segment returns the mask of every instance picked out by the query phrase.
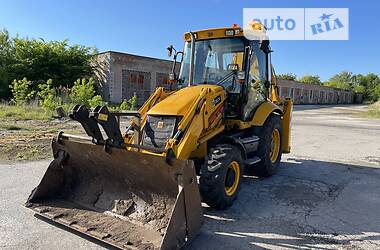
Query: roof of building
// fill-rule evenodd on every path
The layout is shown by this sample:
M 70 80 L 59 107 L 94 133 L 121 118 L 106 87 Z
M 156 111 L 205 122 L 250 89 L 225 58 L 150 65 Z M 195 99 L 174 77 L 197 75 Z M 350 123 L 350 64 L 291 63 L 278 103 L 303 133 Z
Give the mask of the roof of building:
M 111 51 L 106 51 L 98 53 L 95 55 L 100 55 L 108 53 L 116 54 L 121 55 L 131 56 L 141 58 L 155 60 L 163 61 L 168 62 L 173 62 L 170 60 L 159 58 L 152 57 L 139 55 L 133 54 L 122 52 L 117 51 L 113 51 L 109 50 Z

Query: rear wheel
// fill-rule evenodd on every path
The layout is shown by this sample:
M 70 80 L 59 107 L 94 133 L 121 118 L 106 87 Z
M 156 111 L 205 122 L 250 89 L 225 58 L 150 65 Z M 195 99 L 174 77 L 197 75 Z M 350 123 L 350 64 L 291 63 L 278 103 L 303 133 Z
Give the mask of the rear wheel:
M 281 159 L 282 153 L 282 131 L 281 120 L 280 116 L 272 114 L 274 115 L 269 116 L 264 125 L 260 127 L 254 129 L 255 134 L 259 136 L 260 139 L 258 149 L 256 153 L 261 160 L 254 168 L 253 170 L 256 175 L 263 177 L 269 177 L 277 172 L 279 163 Z
M 216 209 L 224 209 L 232 205 L 234 200 L 235 200 L 240 189 L 243 170 L 243 163 L 240 149 L 232 145 L 226 144 L 221 144 L 215 146 L 208 155 L 208 159 L 201 169 L 200 178 L 200 191 L 202 198 L 202 200 L 210 206 Z

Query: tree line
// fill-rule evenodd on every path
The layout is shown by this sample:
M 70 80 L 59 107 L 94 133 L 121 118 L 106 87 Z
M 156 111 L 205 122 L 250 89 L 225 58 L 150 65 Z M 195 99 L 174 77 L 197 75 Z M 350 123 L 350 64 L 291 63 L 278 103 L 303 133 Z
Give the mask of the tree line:
M 365 75 L 361 74 L 354 74 L 351 72 L 343 71 L 332 76 L 327 82 L 322 82 L 318 75 L 305 75 L 298 78 L 295 74 L 289 73 L 281 74 L 277 76 L 280 79 L 295 81 L 308 84 L 314 84 L 328 86 L 346 90 L 350 90 L 354 92 L 363 94 L 363 99 L 371 102 L 375 102 L 380 100 L 380 77 L 373 73 L 369 73 Z
M 69 88 L 73 87 L 76 80 L 82 78 L 88 78 L 92 76 L 95 64 L 92 63 L 93 56 L 97 53 L 97 49 L 80 45 L 69 45 L 68 40 L 58 41 L 45 41 L 41 39 L 20 38 L 19 36 L 11 37 L 8 31 L 4 29 L 0 31 L 0 99 L 9 100 L 12 96 L 10 85 L 15 80 L 21 80 L 25 78 L 30 82 L 29 91 L 38 91 L 38 85 L 46 82 L 51 79 L 54 87 L 64 87 Z
M 58 41 L 46 41 L 39 39 L 20 38 L 20 36 L 10 37 L 9 32 L 4 29 L 0 31 L 0 99 L 14 105 L 26 105 L 34 103 L 43 107 L 47 110 L 54 110 L 59 107 L 69 110 L 73 104 L 82 104 L 91 107 L 107 104 L 97 92 L 98 83 L 94 73 L 99 67 L 94 57 L 97 52 L 96 48 L 79 45 L 69 45 L 68 40 Z M 119 105 L 113 105 L 109 108 L 116 110 L 137 109 L 137 96 L 133 95 L 130 100 L 125 100 Z
M 17 93 L 29 100 L 36 98 L 41 98 L 38 94 L 45 85 L 51 88 L 50 93 L 60 94 L 71 90 L 75 84 L 78 85 L 78 79 L 82 82 L 87 80 L 93 86 L 95 94 L 97 83 L 90 79 L 97 68 L 94 56 L 97 52 L 96 48 L 79 45 L 69 45 L 68 40 L 58 41 L 45 41 L 42 39 L 36 39 L 22 38 L 17 35 L 13 37 L 10 36 L 8 31 L 4 29 L 0 31 L 0 100 L 16 100 L 14 94 Z M 319 75 L 305 75 L 299 78 L 294 74 L 280 74 L 278 78 L 297 81 L 304 83 L 315 84 L 330 86 L 352 91 L 363 94 L 364 99 L 369 101 L 374 102 L 380 99 L 380 79 L 378 75 L 371 73 L 366 75 L 356 74 L 347 71 L 343 71 L 331 77 L 327 82 L 321 82 Z M 99 96 L 95 98 L 101 102 Z

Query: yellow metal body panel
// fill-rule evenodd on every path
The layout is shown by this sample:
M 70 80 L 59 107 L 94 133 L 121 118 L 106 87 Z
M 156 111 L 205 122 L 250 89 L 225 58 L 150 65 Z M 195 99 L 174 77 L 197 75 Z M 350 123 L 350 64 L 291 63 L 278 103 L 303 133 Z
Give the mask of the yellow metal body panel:
M 265 122 L 268 116 L 272 113 L 276 111 L 277 112 L 281 115 L 282 111 L 280 107 L 273 103 L 269 101 L 266 101 L 260 105 L 255 112 L 251 121 L 245 121 L 233 119 L 228 119 L 225 124 L 229 127 L 233 128 L 244 129 L 249 128 L 253 126 L 262 126 Z
M 253 126 L 263 126 L 267 118 L 272 112 L 277 111 L 281 116 L 282 112 L 280 108 L 280 107 L 273 103 L 268 101 L 263 103 L 262 103 L 257 109 L 254 114 L 252 121 L 251 121 Z
M 207 156 L 207 141 L 199 144 L 200 138 L 208 138 L 213 137 L 224 131 L 224 125 L 222 124 L 223 112 L 223 104 L 226 98 L 226 94 L 222 87 L 215 85 L 198 85 L 181 89 L 176 92 L 168 94 L 161 89 L 157 89 L 155 93 L 148 100 L 139 111 L 143 118 L 141 122 L 141 129 L 143 129 L 147 115 L 177 116 L 181 116 L 182 118 L 178 125 L 178 131 L 182 131 L 183 136 L 179 142 L 173 139 L 168 139 L 165 149 L 172 149 L 175 154 L 177 159 L 188 159 L 193 157 L 197 157 L 201 158 Z M 166 152 L 160 154 L 150 152 L 146 150 L 142 150 L 139 152 L 156 155 L 165 156 Z M 137 137 L 126 141 L 131 142 L 137 142 Z
M 204 158 L 207 153 L 204 147 L 200 148 L 199 139 L 205 135 L 213 134 L 214 136 L 224 131 L 224 127 L 222 123 L 223 106 L 226 96 L 225 92 L 222 87 L 214 85 L 200 85 L 184 88 L 183 92 L 198 90 L 198 97 L 189 108 L 189 112 L 185 115 L 179 124 L 178 129 L 184 132 L 184 135 L 181 141 L 177 144 L 169 145 L 173 150 L 178 159 L 188 159 L 194 154 Z M 163 103 L 169 100 L 167 99 Z
M 175 92 L 169 96 L 163 101 L 158 103 L 147 112 L 148 115 L 166 115 L 179 116 L 183 116 L 187 115 L 192 106 L 194 102 L 199 96 L 203 88 L 207 88 L 212 89 L 210 90 L 215 91 L 218 89 L 222 90 L 221 86 L 211 85 L 198 85 L 196 86 L 186 87 Z
M 282 123 L 283 135 L 283 153 L 290 153 L 291 145 L 290 147 L 291 141 L 291 124 L 292 114 L 293 104 L 291 99 L 290 98 L 286 98 L 284 102 L 283 115 Z

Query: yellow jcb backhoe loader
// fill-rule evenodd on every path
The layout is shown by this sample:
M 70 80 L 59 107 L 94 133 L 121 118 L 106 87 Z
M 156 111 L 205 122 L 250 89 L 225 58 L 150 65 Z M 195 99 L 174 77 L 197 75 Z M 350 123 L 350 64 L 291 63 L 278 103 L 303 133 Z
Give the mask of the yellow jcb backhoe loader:
M 172 46 L 168 47 L 169 55 L 174 57 L 173 69 L 169 76 L 174 90 L 157 89 L 137 112 L 112 113 L 104 106 L 90 111 L 84 106 L 76 105 L 69 116 L 81 123 L 88 137 L 74 136 L 62 132 L 51 142 L 54 157 L 40 183 L 32 192 L 25 205 L 41 216 L 119 248 L 146 249 L 178 249 L 191 242 L 200 230 L 203 218 L 201 201 L 216 209 L 223 209 L 232 205 L 239 192 L 243 173 L 265 176 L 272 176 L 277 170 L 282 154 L 290 152 L 290 122 L 292 110 L 291 99 L 279 100 L 275 76 L 270 60 L 269 40 L 249 40 L 244 37 L 242 28 L 234 26 L 230 28 L 210 29 L 185 33 L 185 44 L 183 52 L 177 52 Z M 118 123 L 122 116 L 134 116 L 123 134 Z M 177 76 L 176 64 L 177 56 L 181 56 L 181 67 Z

